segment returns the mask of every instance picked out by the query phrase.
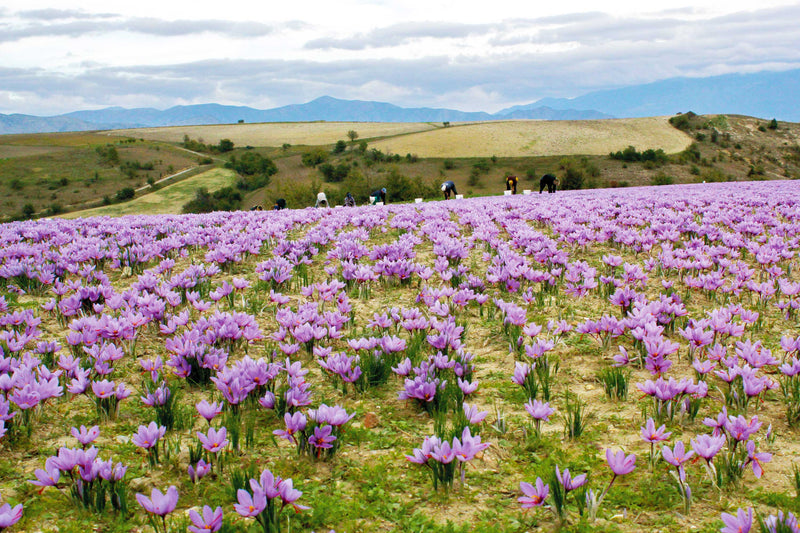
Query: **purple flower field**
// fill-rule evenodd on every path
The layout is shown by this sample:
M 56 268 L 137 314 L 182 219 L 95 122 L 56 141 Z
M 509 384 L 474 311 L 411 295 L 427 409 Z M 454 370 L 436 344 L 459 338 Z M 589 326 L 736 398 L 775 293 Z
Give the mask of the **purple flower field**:
M 798 531 L 800 388 L 800 186 L 794 181 L 776 181 L 563 192 L 385 206 L 18 222 L 0 228 L 0 531 L 443 531 Z

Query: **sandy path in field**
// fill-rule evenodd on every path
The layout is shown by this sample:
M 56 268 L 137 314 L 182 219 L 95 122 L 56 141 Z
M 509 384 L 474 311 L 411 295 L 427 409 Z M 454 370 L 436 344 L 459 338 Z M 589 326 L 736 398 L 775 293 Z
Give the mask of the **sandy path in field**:
M 340 140 L 349 141 L 347 133 L 352 130 L 358 132 L 358 139 L 392 136 L 435 129 L 437 126 L 431 123 L 390 123 L 348 122 L 306 122 L 290 123 L 281 123 L 238 124 L 195 126 L 183 126 L 121 130 L 109 131 L 108 135 L 117 135 L 169 142 L 183 142 L 184 134 L 195 140 L 201 139 L 206 143 L 218 144 L 221 139 L 231 139 L 236 146 L 279 147 L 286 143 L 294 145 L 318 145 L 333 144 Z
M 633 119 L 572 121 L 546 121 L 524 120 L 465 124 L 378 141 L 370 144 L 370 148 L 377 148 L 384 152 L 402 154 L 411 153 L 423 157 L 512 157 L 558 155 L 605 155 L 612 151 L 622 150 L 631 144 L 641 151 L 660 148 L 669 153 L 681 152 L 693 141 L 689 136 L 671 126 L 667 117 L 649 117 Z

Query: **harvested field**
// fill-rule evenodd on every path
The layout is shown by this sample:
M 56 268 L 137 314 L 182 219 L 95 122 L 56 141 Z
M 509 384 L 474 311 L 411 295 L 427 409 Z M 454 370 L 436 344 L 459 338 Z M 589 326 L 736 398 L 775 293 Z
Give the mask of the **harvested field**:
M 631 119 L 572 121 L 537 121 L 527 120 L 475 123 L 454 126 L 370 143 L 370 147 L 386 152 L 401 154 L 411 153 L 423 157 L 513 157 L 559 155 L 606 155 L 612 151 L 621 150 L 631 145 L 641 150 L 662 148 L 667 154 L 682 151 L 691 143 L 691 138 L 668 123 L 667 116 Z
M 431 123 L 375 123 L 353 122 L 304 122 L 302 123 L 271 123 L 185 126 L 110 131 L 108 135 L 118 135 L 169 142 L 182 142 L 186 134 L 193 139 L 201 139 L 206 143 L 216 144 L 222 139 L 231 139 L 236 146 L 279 147 L 286 143 L 294 145 L 319 145 L 332 144 L 339 140 L 348 140 L 347 131 L 355 130 L 361 139 L 377 138 L 431 130 L 438 127 Z

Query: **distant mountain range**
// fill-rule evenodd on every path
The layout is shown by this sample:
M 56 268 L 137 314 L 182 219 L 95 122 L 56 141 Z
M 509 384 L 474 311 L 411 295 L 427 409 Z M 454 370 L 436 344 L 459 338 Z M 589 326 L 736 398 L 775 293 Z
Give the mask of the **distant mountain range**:
M 0 116 L 0 134 L 103 130 L 112 129 L 248 122 L 358 121 L 367 122 L 456 122 L 513 119 L 579 120 L 669 115 L 690 110 L 702 114 L 720 113 L 739 114 L 796 122 L 800 120 L 800 69 L 790 71 L 727 75 L 704 78 L 678 78 L 618 89 L 593 92 L 573 99 L 547 98 L 526 105 L 510 107 L 493 114 L 482 112 L 466 112 L 441 108 L 404 108 L 389 103 L 340 99 L 324 96 L 303 104 L 296 104 L 264 110 L 247 107 L 212 104 L 177 106 L 164 110 L 148 108 L 128 109 L 117 107 L 88 111 L 80 111 L 49 117 L 16 114 Z

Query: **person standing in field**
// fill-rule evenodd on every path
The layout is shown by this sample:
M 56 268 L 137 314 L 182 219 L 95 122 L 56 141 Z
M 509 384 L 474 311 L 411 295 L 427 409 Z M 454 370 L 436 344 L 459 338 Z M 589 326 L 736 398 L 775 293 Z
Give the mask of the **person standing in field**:
M 511 191 L 512 191 L 512 194 L 516 194 L 517 190 L 517 184 L 518 180 L 516 176 L 514 175 L 510 175 L 506 177 L 506 190 Z
M 370 201 L 371 205 L 375 205 L 379 202 L 382 202 L 385 206 L 386 202 L 386 197 L 387 189 L 383 188 L 372 192 L 370 196 Z
M 453 181 L 448 180 L 442 183 L 441 188 L 442 193 L 443 191 L 444 199 L 447 200 L 450 198 L 451 194 L 455 197 L 457 194 L 456 187 Z
M 347 192 L 347 193 L 344 200 L 344 206 L 349 207 L 355 207 L 356 203 L 354 198 L 350 192 Z

